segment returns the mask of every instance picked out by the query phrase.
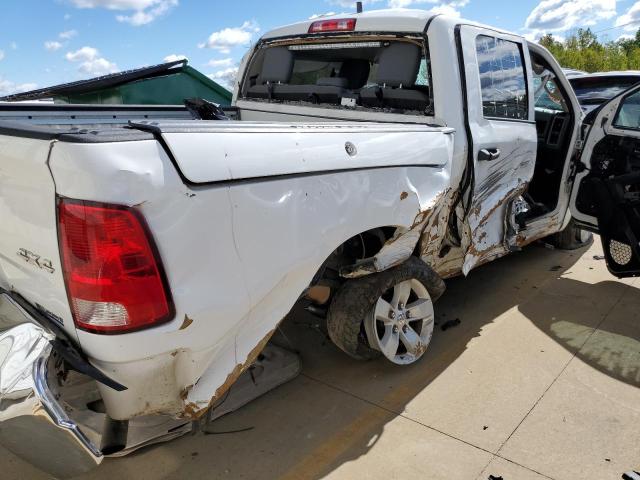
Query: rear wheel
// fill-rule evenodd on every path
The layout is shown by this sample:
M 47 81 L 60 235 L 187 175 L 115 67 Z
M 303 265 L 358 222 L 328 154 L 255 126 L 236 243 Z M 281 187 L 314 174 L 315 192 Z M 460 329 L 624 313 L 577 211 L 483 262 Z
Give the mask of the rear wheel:
M 412 257 L 404 263 L 391 269 L 346 282 L 336 294 L 329 309 L 327 320 L 329 336 L 337 346 L 351 356 L 358 359 L 371 359 L 383 355 L 395 364 L 411 364 L 418 360 L 424 353 L 432 337 L 434 322 L 433 302 L 441 296 L 445 289 L 444 282 L 432 269 L 418 258 Z
M 430 342 L 433 332 L 435 318 L 432 300 L 427 288 L 418 280 L 413 278 L 395 285 L 380 296 L 374 307 L 367 316 L 364 321 L 365 332 L 370 346 L 379 351 L 389 360 L 397 364 L 409 364 L 414 362 L 422 356 Z

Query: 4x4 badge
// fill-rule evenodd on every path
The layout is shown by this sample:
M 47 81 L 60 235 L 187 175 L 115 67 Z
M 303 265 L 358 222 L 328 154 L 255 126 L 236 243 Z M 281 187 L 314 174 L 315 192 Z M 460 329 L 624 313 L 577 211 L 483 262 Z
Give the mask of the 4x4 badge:
M 37 267 L 50 273 L 54 273 L 55 270 L 52 264 L 51 260 L 42 258 L 41 256 L 23 248 L 20 248 L 17 253 L 20 257 L 28 263 Z

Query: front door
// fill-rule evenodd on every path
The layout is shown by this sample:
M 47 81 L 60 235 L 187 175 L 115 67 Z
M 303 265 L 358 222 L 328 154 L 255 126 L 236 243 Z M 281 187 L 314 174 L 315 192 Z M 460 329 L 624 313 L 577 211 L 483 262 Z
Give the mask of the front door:
M 636 86 L 616 97 L 588 116 L 586 120 L 591 126 L 584 142 L 571 199 L 571 213 L 578 225 L 600 234 L 606 262 L 611 273 L 620 278 L 640 275 L 640 86 Z
M 525 204 L 519 200 L 533 176 L 536 158 L 537 136 L 534 118 L 531 67 L 528 51 L 521 38 L 471 26 L 461 26 L 458 31 L 458 42 L 463 61 L 462 69 L 463 81 L 466 86 L 467 121 L 470 149 L 466 174 L 467 182 L 466 217 L 471 237 L 463 268 L 464 275 L 475 267 L 504 255 L 515 248 L 518 227 L 512 220 L 519 205 Z

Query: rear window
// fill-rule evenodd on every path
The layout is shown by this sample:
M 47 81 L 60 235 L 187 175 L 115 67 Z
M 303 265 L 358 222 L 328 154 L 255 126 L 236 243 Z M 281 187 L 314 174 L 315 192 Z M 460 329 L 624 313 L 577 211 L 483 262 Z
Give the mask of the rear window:
M 346 108 L 359 108 L 428 114 L 433 115 L 430 87 L 430 65 L 426 47 L 422 39 L 408 39 L 400 41 L 331 41 L 286 45 L 273 45 L 259 49 L 251 61 L 241 92 L 243 98 L 274 102 L 298 102 Z

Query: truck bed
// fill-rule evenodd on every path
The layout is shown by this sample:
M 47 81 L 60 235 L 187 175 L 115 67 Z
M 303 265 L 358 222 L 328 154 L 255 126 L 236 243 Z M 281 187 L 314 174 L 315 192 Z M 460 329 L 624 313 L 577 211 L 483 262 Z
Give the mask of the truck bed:
M 52 319 L 77 343 L 93 365 L 129 390 L 119 392 L 100 386 L 102 397 L 112 419 L 126 419 L 151 412 L 193 417 L 204 411 L 214 396 L 228 387 L 269 338 L 274 329 L 308 287 L 330 254 L 351 238 L 376 227 L 409 232 L 448 190 L 454 130 L 420 125 L 358 122 L 296 123 L 191 120 L 185 108 L 42 106 L 0 106 L 0 287 L 17 292 Z M 75 327 L 66 291 L 59 248 L 57 206 L 63 200 L 131 208 L 144 219 L 162 261 L 176 314 L 164 324 L 126 334 L 102 335 Z

